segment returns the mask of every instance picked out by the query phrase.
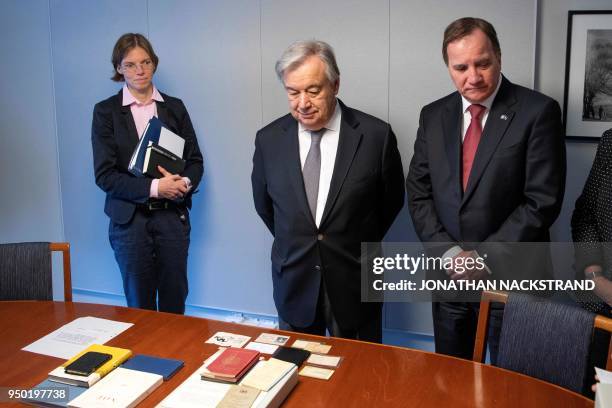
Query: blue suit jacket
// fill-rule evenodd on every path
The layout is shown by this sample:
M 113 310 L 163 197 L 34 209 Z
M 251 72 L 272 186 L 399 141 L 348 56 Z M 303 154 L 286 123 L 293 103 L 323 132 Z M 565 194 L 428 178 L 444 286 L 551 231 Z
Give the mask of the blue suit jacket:
M 93 159 L 96 184 L 106 193 L 105 212 L 111 220 L 119 224 L 128 223 L 132 218 L 137 204 L 146 202 L 149 197 L 152 179 L 136 177 L 127 171 L 129 162 L 139 140 L 134 120 L 129 106 L 122 106 L 122 90 L 119 93 L 95 105 L 93 113 L 92 134 Z M 164 102 L 156 102 L 159 119 L 171 130 L 185 139 L 185 147 L 183 157 L 186 161 L 186 167 L 181 175 L 189 178 L 194 186 L 185 199 L 186 205 L 191 207 L 191 195 L 197 188 L 203 173 L 203 160 L 189 115 L 182 101 L 176 98 L 162 94 Z

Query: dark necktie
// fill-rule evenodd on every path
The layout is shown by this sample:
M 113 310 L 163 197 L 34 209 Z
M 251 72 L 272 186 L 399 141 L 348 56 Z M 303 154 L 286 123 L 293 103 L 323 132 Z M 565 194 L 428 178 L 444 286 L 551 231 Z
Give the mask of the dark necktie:
M 317 131 L 311 131 L 311 141 L 310 148 L 305 161 L 303 169 L 303 178 L 309 207 L 314 220 L 316 221 L 316 215 L 319 184 L 321 165 L 321 152 L 320 147 L 321 139 L 326 129 L 322 129 Z
M 467 108 L 471 115 L 471 121 L 465 136 L 462 147 L 462 183 L 463 191 L 465 191 L 467 187 L 470 174 L 477 149 L 481 138 L 482 132 L 481 117 L 486 109 L 484 106 L 477 104 L 472 104 Z

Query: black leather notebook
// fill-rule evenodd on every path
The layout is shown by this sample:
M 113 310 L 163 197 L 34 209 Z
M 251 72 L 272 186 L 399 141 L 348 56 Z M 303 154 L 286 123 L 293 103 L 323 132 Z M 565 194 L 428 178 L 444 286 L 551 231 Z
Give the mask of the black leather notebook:
M 306 350 L 295 348 L 280 346 L 274 353 L 271 357 L 281 360 L 293 363 L 298 367 L 309 357 L 311 353 Z

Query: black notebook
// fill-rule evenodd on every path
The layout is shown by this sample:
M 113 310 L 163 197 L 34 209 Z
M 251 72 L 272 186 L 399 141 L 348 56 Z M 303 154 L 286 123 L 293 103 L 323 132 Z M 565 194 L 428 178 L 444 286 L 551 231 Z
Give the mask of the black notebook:
M 157 166 L 159 165 L 172 174 L 179 174 L 185 169 L 185 161 L 159 145 L 153 144 L 147 147 L 143 168 L 144 170 L 144 174 L 150 177 L 157 178 L 163 177 L 161 173 L 158 171 Z
M 274 353 L 271 357 L 281 360 L 293 363 L 298 367 L 309 357 L 311 353 L 306 350 L 295 348 L 280 346 Z

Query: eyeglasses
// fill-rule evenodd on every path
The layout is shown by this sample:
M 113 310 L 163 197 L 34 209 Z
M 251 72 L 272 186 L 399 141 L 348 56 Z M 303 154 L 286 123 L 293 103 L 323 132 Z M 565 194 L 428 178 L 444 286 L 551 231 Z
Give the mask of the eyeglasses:
M 122 68 L 126 71 L 131 73 L 136 72 L 140 69 L 144 71 L 149 71 L 153 69 L 154 65 L 152 60 L 148 59 L 140 63 L 133 63 L 129 62 L 122 64 Z

